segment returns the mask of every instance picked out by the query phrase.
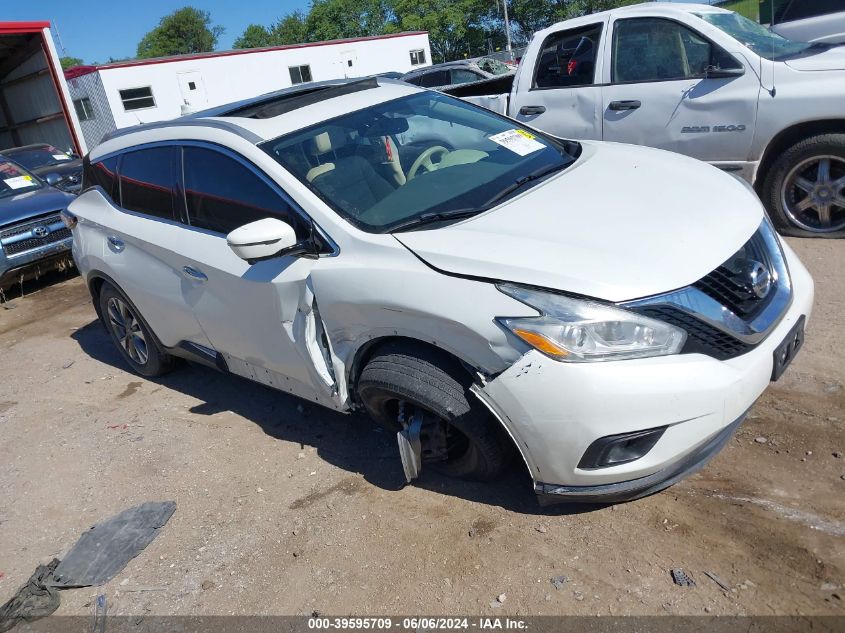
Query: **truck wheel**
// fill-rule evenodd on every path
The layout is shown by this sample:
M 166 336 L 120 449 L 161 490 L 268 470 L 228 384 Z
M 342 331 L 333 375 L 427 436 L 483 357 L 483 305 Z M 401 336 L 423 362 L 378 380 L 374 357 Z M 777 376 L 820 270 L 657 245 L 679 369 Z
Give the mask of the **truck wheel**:
M 161 345 L 135 307 L 124 294 L 106 281 L 101 287 L 98 298 L 101 317 L 113 341 L 121 355 L 135 373 L 148 377 L 160 376 L 168 372 L 174 367 L 175 358 L 163 351 Z
M 808 237 L 845 237 L 845 134 L 825 134 L 806 139 L 790 147 L 774 162 L 765 179 L 763 189 L 763 198 L 775 223 L 783 234 Z
M 411 415 L 414 410 L 422 412 L 426 421 L 421 431 L 422 458 L 424 465 L 452 477 L 481 481 L 493 479 L 505 469 L 513 452 L 509 438 L 485 408 L 468 393 L 468 380 L 460 376 L 460 372 L 445 354 L 411 344 L 398 343 L 386 345 L 378 350 L 362 370 L 357 385 L 358 395 L 372 418 L 397 432 L 401 427 L 400 419 Z

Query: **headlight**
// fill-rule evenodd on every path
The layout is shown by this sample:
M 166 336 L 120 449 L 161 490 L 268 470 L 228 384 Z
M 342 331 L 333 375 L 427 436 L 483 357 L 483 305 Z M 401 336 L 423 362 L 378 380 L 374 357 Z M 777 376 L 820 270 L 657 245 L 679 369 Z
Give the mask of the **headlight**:
M 512 318 L 498 317 L 498 321 L 529 345 L 556 360 L 567 362 L 585 362 L 630 359 L 675 354 L 681 350 L 686 339 L 686 331 L 666 323 L 645 317 L 633 312 L 603 304 L 530 289 L 510 284 L 500 284 L 496 287 L 502 292 L 540 311 L 540 316 Z

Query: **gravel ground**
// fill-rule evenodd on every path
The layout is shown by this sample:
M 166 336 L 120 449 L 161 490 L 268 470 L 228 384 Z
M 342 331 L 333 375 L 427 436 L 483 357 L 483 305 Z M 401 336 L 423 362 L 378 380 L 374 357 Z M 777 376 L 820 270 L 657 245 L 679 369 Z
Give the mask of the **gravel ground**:
M 174 499 L 178 509 L 156 540 L 105 587 L 62 591 L 60 614 L 90 614 L 92 599 L 101 590 L 109 597 L 109 614 L 468 614 L 845 614 L 845 317 L 845 241 L 789 240 L 816 277 L 817 298 L 804 349 L 783 378 L 768 389 L 730 444 L 705 470 L 662 493 L 634 502 L 606 507 L 538 507 L 526 475 L 517 466 L 497 484 L 472 485 L 439 478 L 428 471 L 415 486 L 404 486 L 394 438 L 363 417 L 335 414 L 239 379 L 192 365 L 155 381 L 129 374 L 98 322 L 81 279 L 58 277 L 27 288 L 0 311 L 0 604 L 11 597 L 39 563 L 64 554 L 92 523 L 144 501 Z M 681 566 L 698 584 L 693 589 L 674 586 L 668 571 Z M 723 590 L 703 572 L 715 573 L 730 589 Z

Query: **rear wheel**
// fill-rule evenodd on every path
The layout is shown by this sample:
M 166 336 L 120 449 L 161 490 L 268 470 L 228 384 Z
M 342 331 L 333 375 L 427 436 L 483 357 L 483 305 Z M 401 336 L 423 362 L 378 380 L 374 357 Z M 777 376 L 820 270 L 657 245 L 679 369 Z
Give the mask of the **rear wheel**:
M 121 355 L 135 373 L 148 377 L 153 377 L 165 374 L 174 367 L 175 358 L 163 351 L 160 344 L 135 307 L 123 293 L 109 283 L 104 283 L 99 293 L 99 302 L 100 314 L 111 337 Z
M 812 237 L 845 237 L 845 134 L 826 134 L 805 139 L 786 150 L 774 163 L 766 176 L 763 188 L 763 197 L 774 221 L 782 232 L 789 235 Z
M 509 438 L 485 408 L 468 393 L 468 381 L 447 355 L 414 344 L 397 343 L 386 345 L 377 351 L 362 370 L 357 387 L 359 396 L 369 414 L 377 421 L 398 431 L 415 414 L 422 414 L 424 422 L 420 433 L 422 460 L 426 466 L 452 477 L 475 480 L 490 480 L 500 474 L 508 464 L 513 452 Z

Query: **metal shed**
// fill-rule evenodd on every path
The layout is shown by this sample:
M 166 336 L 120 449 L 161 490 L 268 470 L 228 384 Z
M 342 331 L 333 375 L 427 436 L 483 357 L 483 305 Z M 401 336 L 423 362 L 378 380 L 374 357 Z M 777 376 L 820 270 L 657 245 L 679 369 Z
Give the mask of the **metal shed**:
M 68 90 L 50 32 L 49 22 L 0 22 L 0 149 L 36 143 L 46 143 L 81 154 L 85 153 L 86 147 L 71 101 Z

